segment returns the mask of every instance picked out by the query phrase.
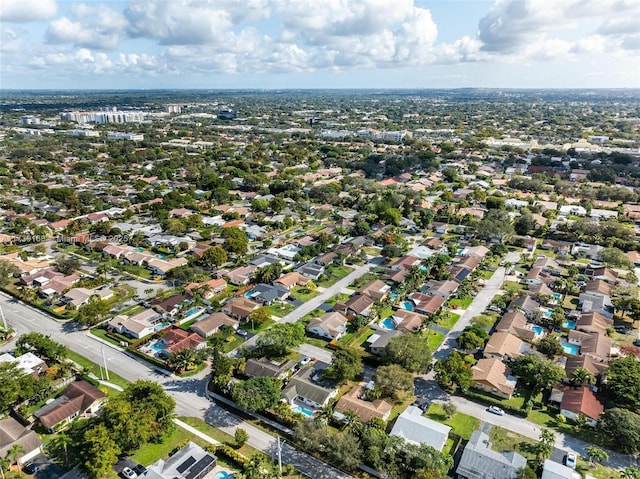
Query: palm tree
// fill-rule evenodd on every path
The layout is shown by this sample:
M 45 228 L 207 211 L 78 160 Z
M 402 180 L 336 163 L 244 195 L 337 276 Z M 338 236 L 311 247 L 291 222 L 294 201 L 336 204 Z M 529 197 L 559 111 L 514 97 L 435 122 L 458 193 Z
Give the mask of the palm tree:
M 72 440 L 70 436 L 61 431 L 52 441 L 52 446 L 56 449 L 61 449 L 64 453 L 64 466 L 68 468 L 68 447 L 72 444 Z
M 172 366 L 175 371 L 187 371 L 192 369 L 196 367 L 197 363 L 197 356 L 195 351 L 191 349 L 186 348 L 181 350 L 176 353 L 171 353 L 168 358 L 168 361 Z
M 605 451 L 594 446 L 590 445 L 585 448 L 586 451 L 589 457 L 589 461 L 590 465 L 594 466 L 594 461 L 601 463 L 609 460 L 609 456 Z
M 22 446 L 18 444 L 14 444 L 8 451 L 7 453 L 7 457 L 9 457 L 12 461 L 12 463 L 18 464 L 18 460 L 21 454 L 25 453 L 26 452 L 23 446 Z
M 355 429 L 357 424 L 360 423 L 360 420 L 356 413 L 352 411 L 347 411 L 344 413 L 343 426 L 343 430 L 348 429 L 352 431 Z
M 628 466 L 621 471 L 621 476 L 620 474 L 621 479 L 640 479 L 640 470 L 633 466 Z
M 7 471 L 11 462 L 8 456 L 6 457 L 0 457 L 0 475 L 2 479 L 6 479 L 5 478 L 4 472 Z
M 595 378 L 593 374 L 585 368 L 581 367 L 573 371 L 570 379 L 572 383 L 576 385 L 584 386 L 595 383 Z
M 325 423 L 326 424 L 330 423 L 329 422 L 333 417 L 334 413 L 334 409 L 333 405 L 329 404 L 319 409 L 316 414 L 316 419 Z

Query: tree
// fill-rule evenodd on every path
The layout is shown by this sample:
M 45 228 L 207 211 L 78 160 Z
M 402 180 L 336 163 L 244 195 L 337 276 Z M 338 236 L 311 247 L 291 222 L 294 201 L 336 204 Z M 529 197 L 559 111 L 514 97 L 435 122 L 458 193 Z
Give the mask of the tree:
M 598 422 L 598 430 L 611 439 L 616 449 L 627 454 L 637 454 L 640 450 L 640 415 L 626 409 L 618 408 L 613 408 L 605 411 Z
M 542 429 L 540 437 L 538 442 L 534 446 L 534 451 L 536 455 L 536 460 L 541 463 L 546 459 L 550 457 L 554 447 L 555 441 L 555 434 L 547 429 Z
M 10 459 L 7 457 L 0 457 L 0 474 L 2 478 L 3 479 L 5 479 L 5 474 L 4 476 L 5 471 L 8 471 L 8 469 L 11 463 Z
M 83 446 L 81 450 L 81 455 L 82 467 L 89 476 L 94 479 L 102 478 L 108 475 L 112 470 L 113 466 L 117 463 L 118 457 L 121 451 L 117 444 L 104 424 L 98 424 L 91 428 L 87 429 L 83 436 Z
M 623 251 L 617 248 L 613 247 L 614 248 L 605 248 L 598 253 L 598 256 L 601 261 L 614 268 L 621 268 L 632 269 L 633 265 L 627 254 Z
M 484 218 L 473 223 L 472 228 L 477 238 L 485 240 L 498 239 L 499 241 L 503 241 L 505 237 L 512 235 L 514 231 L 509 215 L 506 211 L 497 209 L 490 209 Z
M 202 265 L 206 267 L 217 267 L 227 262 L 227 253 L 222 247 L 218 246 L 214 246 L 204 251 L 201 257 L 197 262 Z
M 552 336 L 548 335 L 538 341 L 536 345 L 536 349 L 550 359 L 554 358 L 558 355 L 562 354 L 563 350 L 562 346 L 558 340 Z
M 238 382 L 234 384 L 232 391 L 232 397 L 234 401 L 239 407 L 252 411 L 261 411 L 275 406 L 280 401 L 280 391 L 281 385 L 279 381 L 269 377 L 254 377 L 242 382 Z
M 13 444 L 9 449 L 7 452 L 7 456 L 11 459 L 12 463 L 17 464 L 21 454 L 23 454 L 26 452 L 23 446 L 19 444 Z
M 476 331 L 469 329 L 465 329 L 456 339 L 457 344 L 462 350 L 471 351 L 476 349 L 482 347 L 485 343 L 486 338 L 479 335 Z
M 49 364 L 54 363 L 58 363 L 67 357 L 67 348 L 50 339 L 50 337 L 36 332 L 23 334 L 17 341 L 16 344 L 16 351 L 19 355 L 30 351 L 42 359 Z
M 517 474 L 517 479 L 537 479 L 537 475 L 535 471 L 530 467 L 528 466 L 524 466 L 526 467 L 521 468 L 516 472 Z
M 391 339 L 385 348 L 384 357 L 387 362 L 393 364 L 397 364 L 409 371 L 415 373 L 424 373 L 430 370 L 432 359 L 432 355 L 426 339 L 416 334 L 404 334 Z
M 632 355 L 612 362 L 607 369 L 605 373 L 607 380 L 605 386 L 605 390 L 618 405 L 636 410 L 640 407 L 640 362 Z
M 255 281 L 259 283 L 271 283 L 280 277 L 283 268 L 281 264 L 278 262 L 263 267 L 256 270 L 254 274 Z
M 594 461 L 598 463 L 601 463 L 609 460 L 609 455 L 603 450 L 596 447 L 592 445 L 588 445 L 585 449 L 588 455 L 590 465 L 594 465 Z
M 473 373 L 470 368 L 466 363 L 462 355 L 454 350 L 446 359 L 437 361 L 434 367 L 436 380 L 446 391 L 453 392 L 457 389 L 466 390 L 471 386 Z
M 355 379 L 363 372 L 364 368 L 361 357 L 357 352 L 351 349 L 341 349 L 333 352 L 331 366 L 327 369 L 326 373 L 329 377 L 342 384 Z
M 224 228 L 222 232 L 222 236 L 225 240 L 224 249 L 232 253 L 239 255 L 243 255 L 247 253 L 249 241 L 245 232 L 237 227 L 230 227 L 228 228 Z
M 525 355 L 519 357 L 514 360 L 512 367 L 513 374 L 524 381 L 532 390 L 531 397 L 535 397 L 538 392 L 554 385 L 566 376 L 563 367 L 550 360 L 544 359 L 539 359 L 534 356 Z
M 58 257 L 55 263 L 56 269 L 60 272 L 66 275 L 69 275 L 81 268 L 80 267 L 80 263 L 78 259 L 70 257 L 65 258 L 63 257 Z
M 60 432 L 56 434 L 56 435 L 48 445 L 48 450 L 53 452 L 58 455 L 62 452 L 63 458 L 63 465 L 66 469 L 69 465 L 69 457 L 68 452 L 69 448 L 73 443 L 72 437 L 64 432 Z
M 9 281 L 11 277 L 19 276 L 20 272 L 19 268 L 14 264 L 6 260 L 0 260 L 0 286 L 5 286 Z
M 519 235 L 527 235 L 530 231 L 534 229 L 537 223 L 531 214 L 523 214 L 515 221 L 514 228 L 515 232 Z
M 243 428 L 237 427 L 235 433 L 234 438 L 235 440 L 235 444 L 237 448 L 241 448 L 247 441 L 249 439 L 249 435 L 246 430 L 242 429 Z
M 254 329 L 256 325 L 260 326 L 273 318 L 268 308 L 264 306 L 260 306 L 251 312 L 248 318 L 252 324 L 252 329 Z
M 628 466 L 621 470 L 620 475 L 621 479 L 640 479 L 640 470 L 637 468 L 633 466 Z
M 293 348 L 298 346 L 304 342 L 305 334 L 305 329 L 303 324 L 299 323 L 278 323 L 272 327 L 260 336 L 257 341 L 257 346 L 269 353 L 281 357 L 287 352 L 288 348 Z
M 384 397 L 391 397 L 399 401 L 408 394 L 413 394 L 414 390 L 413 374 L 396 364 L 390 364 L 392 365 L 380 366 L 377 369 L 374 377 L 376 388 L 379 389 Z
M 581 367 L 576 369 L 572 372 L 570 380 L 575 385 L 586 386 L 595 383 L 595 377 L 590 371 L 583 367 Z
M 78 309 L 78 313 L 76 319 L 81 325 L 92 326 L 101 322 L 102 322 L 110 310 L 110 303 L 104 300 L 96 299 L 96 295 L 89 300 L 91 301 Z
M 175 353 L 171 353 L 167 359 L 167 362 L 171 365 L 172 369 L 177 372 L 181 372 L 190 371 L 195 369 L 205 361 L 207 355 L 206 351 L 200 350 L 199 351 L 189 348 L 185 348 Z
M 448 402 L 444 403 L 442 407 L 446 414 L 448 418 L 449 418 L 455 414 L 457 410 L 457 406 L 452 402 Z

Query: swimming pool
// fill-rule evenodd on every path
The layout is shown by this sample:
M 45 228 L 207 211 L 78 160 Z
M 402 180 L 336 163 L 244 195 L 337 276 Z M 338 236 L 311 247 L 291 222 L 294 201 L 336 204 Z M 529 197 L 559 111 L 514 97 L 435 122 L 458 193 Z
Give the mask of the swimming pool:
M 193 308 L 192 308 L 185 313 L 185 317 L 187 317 L 195 314 L 201 310 L 201 308 L 199 307 L 195 307 Z
M 531 327 L 531 330 L 535 332 L 536 336 L 540 336 L 543 332 L 544 331 L 543 327 L 542 327 L 538 325 L 535 325 Z
M 562 294 L 558 293 L 553 293 L 552 295 L 554 299 L 559 300 L 562 298 Z
M 308 417 L 308 418 L 312 417 L 313 413 L 314 412 L 301 406 L 296 406 L 292 408 L 292 412 L 302 414 Z
M 396 299 L 398 295 L 396 294 L 398 293 L 393 292 L 390 294 L 390 298 L 392 299 Z
M 161 340 L 157 340 L 151 345 L 151 349 L 156 352 L 160 352 L 164 350 L 163 344 Z
M 544 313 L 545 316 L 547 317 L 551 317 L 553 314 L 553 310 L 551 309 L 547 309 Z
M 403 309 L 410 311 L 414 311 L 414 305 L 412 302 L 408 301 L 404 301 L 402 304 Z
M 144 251 L 144 248 L 140 247 L 138 247 L 135 249 L 137 250 L 135 251 L 140 253 Z
M 244 296 L 248 299 L 250 299 L 259 294 L 260 293 L 256 293 L 252 288 L 251 290 L 245 293 Z
M 231 474 L 225 471 L 219 471 L 214 475 L 214 479 L 232 479 L 234 476 Z
M 579 352 L 579 346 L 566 343 L 562 342 L 564 343 L 561 343 L 564 353 L 571 355 L 577 355 Z
M 564 328 L 574 330 L 576 327 L 576 322 L 573 320 L 565 320 L 562 324 L 562 325 Z
M 379 324 L 386 329 L 387 329 L 391 330 L 396 329 L 396 325 L 392 318 L 390 317 L 386 317 L 388 318 L 383 319 Z

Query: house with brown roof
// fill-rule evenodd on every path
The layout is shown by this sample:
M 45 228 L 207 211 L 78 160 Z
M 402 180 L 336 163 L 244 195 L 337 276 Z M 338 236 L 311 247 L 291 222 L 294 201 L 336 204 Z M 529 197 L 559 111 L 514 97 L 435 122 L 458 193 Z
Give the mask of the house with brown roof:
M 435 294 L 427 294 L 416 292 L 409 294 L 408 299 L 412 302 L 414 306 L 414 310 L 423 313 L 433 313 L 437 311 L 445 302 L 445 298 L 439 295 Z
M 359 294 L 365 295 L 376 301 L 382 300 L 390 294 L 391 290 L 390 286 L 378 279 L 372 279 L 360 288 L 358 291 Z
M 53 431 L 55 427 L 62 423 L 66 423 L 71 422 L 74 418 L 91 416 L 97 413 L 103 403 L 105 396 L 100 390 L 84 380 L 80 380 L 72 383 L 64 389 L 60 396 L 53 401 L 34 412 L 33 415 L 47 431 Z
M 614 288 L 614 285 L 608 282 L 601 279 L 594 279 L 588 281 L 584 287 L 584 292 L 595 293 L 610 296 Z
M 273 282 L 280 285 L 289 290 L 296 286 L 303 286 L 309 283 L 311 280 L 303 275 L 297 272 L 290 272 L 283 275 L 279 278 Z
M 597 333 L 601 335 L 606 335 L 608 327 L 613 327 L 614 321 L 594 311 L 586 312 L 581 313 L 579 318 L 576 321 L 576 330 L 588 333 Z
M 612 344 L 611 339 L 601 334 L 595 333 L 587 333 L 575 330 L 571 330 L 568 334 L 568 342 L 569 344 L 578 346 L 581 355 L 589 355 L 599 360 L 606 361 L 610 359 L 611 348 Z
M 363 399 L 364 395 L 364 389 L 363 385 L 357 385 L 339 399 L 334 409 L 339 414 L 335 415 L 339 421 L 347 412 L 352 412 L 359 418 L 362 423 L 366 423 L 375 417 L 386 422 L 394 406 L 381 399 L 370 401 Z
M 553 277 L 542 268 L 538 267 L 534 267 L 529 270 L 528 275 L 524 278 L 525 284 L 545 284 L 549 285 L 556 279 Z
M 176 316 L 180 312 L 181 306 L 186 303 L 189 299 L 188 295 L 184 294 L 176 294 L 166 299 L 156 299 L 151 303 L 153 308 L 157 311 L 162 314 L 166 314 L 172 317 Z
M 237 321 L 228 316 L 222 312 L 216 312 L 198 321 L 191 325 L 190 329 L 204 338 L 206 338 L 218 332 L 222 326 L 227 325 L 237 330 L 239 325 Z
M 222 311 L 232 317 L 237 319 L 241 321 L 246 321 L 249 317 L 251 313 L 261 305 L 243 296 L 240 296 L 228 302 L 223 306 Z
M 7 457 L 12 449 L 17 445 L 17 460 L 19 465 L 22 465 L 39 454 L 42 450 L 42 442 L 36 432 L 30 429 L 25 427 L 12 417 L 8 417 L 0 421 L 0 457 Z
M 227 287 L 227 283 L 224 279 L 220 278 L 215 278 L 207 281 L 202 282 L 198 283 L 191 283 L 185 287 L 185 292 L 186 292 L 193 296 L 199 291 L 202 293 L 202 297 L 207 300 L 225 291 Z
M 575 420 L 578 415 L 582 415 L 586 418 L 589 425 L 595 427 L 601 415 L 604 411 L 604 406 L 597 398 L 594 393 L 590 388 L 585 386 L 577 387 L 565 385 L 559 385 L 553 389 L 550 401 L 560 403 L 560 413 L 569 419 Z
M 424 315 L 403 309 L 398 309 L 393 312 L 392 320 L 396 326 L 396 329 L 403 332 L 412 333 L 416 332 L 420 330 L 426 318 Z
M 482 358 L 472 368 L 473 373 L 472 380 L 473 387 L 506 399 L 510 399 L 515 389 L 517 383 L 517 379 L 511 375 L 511 369 L 506 366 L 500 359 L 492 358 L 486 359 Z
M 297 362 L 293 360 L 287 360 L 279 363 L 270 360 L 267 358 L 263 357 L 261 358 L 252 358 L 246 361 L 245 367 L 241 374 L 247 377 L 269 377 L 277 379 L 284 379 L 289 376 L 292 369 Z
M 345 334 L 348 320 L 345 316 L 338 312 L 334 311 L 332 312 L 328 312 L 318 318 L 313 318 L 309 323 L 307 327 L 307 332 L 317 336 L 331 340 L 337 340 Z
M 156 326 L 161 321 L 161 314 L 151 309 L 147 309 L 139 313 L 129 317 L 122 315 L 117 315 L 107 323 L 107 329 L 112 330 L 130 337 L 140 339 L 154 333 Z
M 496 358 L 500 360 L 510 359 L 514 359 L 522 355 L 529 349 L 530 345 L 524 342 L 514 335 L 506 332 L 495 332 L 489 339 L 484 350 L 484 358 Z
M 238 285 L 244 285 L 248 284 L 251 280 L 256 269 L 256 267 L 252 265 L 245 266 L 239 267 L 229 271 L 221 271 L 218 273 L 227 278 L 231 284 Z
M 185 349 L 202 349 L 206 347 L 206 343 L 196 332 L 188 332 L 178 328 L 173 328 L 163 336 L 157 343 L 162 347 L 161 356 L 168 356 L 173 353 L 177 353 Z
M 600 267 L 596 268 L 587 268 L 584 273 L 593 280 L 598 280 L 598 279 L 609 282 L 615 284 L 619 281 L 618 279 L 619 275 L 616 271 L 608 267 Z
M 526 316 L 518 310 L 514 311 L 511 311 L 504 314 L 496 326 L 496 331 L 510 333 L 521 339 L 528 340 L 536 339 L 536 332 L 530 328 L 532 325 L 528 323 Z
M 375 302 L 374 300 L 367 296 L 356 294 L 349 298 L 344 304 L 338 303 L 334 304 L 334 310 L 342 313 L 346 316 L 356 316 L 354 315 L 370 316 L 371 312 L 371 308 Z
M 422 262 L 422 260 L 415 256 L 407 255 L 402 257 L 395 262 L 391 267 L 391 269 L 396 270 L 407 270 L 414 266 L 419 266 Z
M 457 282 L 449 280 L 438 281 L 432 279 L 427 282 L 423 287 L 423 291 L 428 294 L 433 294 L 441 296 L 446 299 L 456 292 L 459 286 Z
M 565 370 L 567 378 L 570 378 L 572 374 L 576 369 L 583 368 L 587 370 L 596 377 L 597 377 L 605 371 L 609 364 L 596 359 L 591 356 L 582 355 L 580 356 L 570 356 L 566 357 Z

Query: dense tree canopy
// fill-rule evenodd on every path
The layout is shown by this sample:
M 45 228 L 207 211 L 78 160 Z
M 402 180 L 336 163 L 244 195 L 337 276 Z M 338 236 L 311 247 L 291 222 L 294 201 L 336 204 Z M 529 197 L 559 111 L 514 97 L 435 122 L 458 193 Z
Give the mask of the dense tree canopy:
M 355 379 L 363 372 L 364 368 L 361 357 L 356 351 L 349 349 L 339 349 L 334 352 L 332 356 L 332 363 L 326 374 L 333 379 L 340 383 L 344 383 Z
M 275 406 L 280 401 L 280 391 L 281 385 L 279 381 L 268 377 L 255 377 L 242 382 L 235 383 L 232 390 L 232 397 L 235 403 L 239 406 L 250 411 L 261 411 Z
M 598 424 L 598 429 L 609 438 L 617 449 L 625 453 L 632 454 L 637 454 L 640 450 L 640 415 L 622 408 L 607 409 L 601 417 Z
M 632 354 L 626 357 L 612 362 L 607 369 L 605 374 L 607 379 L 605 389 L 615 403 L 622 407 L 629 408 L 633 410 L 640 410 L 640 362 Z
M 405 334 L 392 338 L 386 346 L 384 356 L 387 363 L 398 364 L 410 372 L 419 373 L 427 372 L 431 368 L 432 357 L 427 340 L 419 335 L 415 334 Z

